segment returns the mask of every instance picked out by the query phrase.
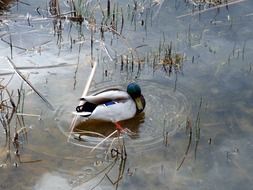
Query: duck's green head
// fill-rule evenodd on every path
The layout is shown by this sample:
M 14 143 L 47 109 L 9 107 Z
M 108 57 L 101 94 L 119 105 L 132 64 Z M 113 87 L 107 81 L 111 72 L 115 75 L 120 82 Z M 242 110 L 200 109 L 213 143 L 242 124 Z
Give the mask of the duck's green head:
M 128 83 L 127 89 L 127 93 L 133 98 L 139 97 L 141 94 L 141 89 L 139 85 L 135 83 L 130 83 L 129 85 Z
M 142 94 L 141 93 L 141 89 L 139 85 L 133 82 L 134 83 L 130 83 L 127 87 L 127 93 L 132 97 L 136 104 L 137 112 L 139 113 L 143 111 L 145 107 L 145 100 Z

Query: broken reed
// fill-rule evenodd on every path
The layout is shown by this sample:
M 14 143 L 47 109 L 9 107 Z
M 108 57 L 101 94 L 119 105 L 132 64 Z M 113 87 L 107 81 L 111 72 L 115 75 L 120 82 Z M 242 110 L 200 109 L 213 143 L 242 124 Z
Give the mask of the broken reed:
M 236 1 L 237 0 L 191 0 L 192 4 L 196 6 L 205 6 L 205 8 L 210 7 L 208 8 L 215 6 L 224 5 L 228 5 L 228 3 Z
M 220 8 L 225 7 L 228 12 L 229 8 L 229 5 L 237 4 L 248 0 L 186 0 L 187 5 L 192 5 L 192 11 L 189 13 L 184 14 L 176 17 L 178 18 L 182 18 L 190 16 L 193 16 L 198 14 L 200 17 L 200 14 L 209 11 L 217 9 L 217 15 L 220 11 Z
M 120 62 L 116 63 L 120 65 L 120 72 L 124 72 L 125 71 L 127 73 L 131 72 L 132 73 L 136 70 L 137 74 L 139 72 L 141 68 L 140 65 L 143 61 L 139 62 L 139 60 L 136 60 L 134 57 L 133 53 L 131 52 L 130 54 L 122 55 L 120 57 Z
M 101 32 L 101 36 L 104 36 L 104 32 L 108 32 L 106 31 L 112 32 L 112 34 L 122 35 L 124 24 L 124 17 L 123 8 L 118 6 L 120 5 L 117 3 L 111 4 L 111 1 L 109 0 L 107 2 L 107 17 L 103 16 L 101 23 L 101 27 L 100 32 Z M 106 15 L 103 12 L 102 8 L 101 7 L 102 15 Z M 118 32 L 119 24 L 120 23 L 120 29 Z M 113 7 L 112 9 L 112 13 L 111 11 L 111 7 Z M 104 40 L 104 39 L 105 38 L 101 39 Z
M 192 122 L 189 117 L 187 117 L 186 124 L 186 134 L 190 135 L 189 136 L 188 142 L 185 153 L 184 154 L 181 161 L 178 166 L 176 170 L 179 170 L 182 166 L 189 152 L 190 148 L 190 147 L 192 143 L 193 134 L 195 134 L 195 139 L 194 154 L 194 158 L 196 161 L 197 155 L 197 151 L 200 139 L 200 116 L 202 104 L 202 98 L 201 96 L 200 101 L 197 114 L 195 124 L 193 129 L 192 124 Z M 208 140 L 210 141 L 209 143 L 211 144 L 211 139 Z M 196 129 L 195 130 L 195 131 L 192 130 Z
M 101 2 L 98 3 L 102 16 L 99 20 L 100 24 L 97 24 L 97 20 L 96 17 L 97 13 L 94 8 L 90 7 L 92 2 L 88 2 L 81 0 L 75 1 L 73 0 L 69 1 L 70 7 L 70 12 L 61 13 L 59 4 L 59 0 L 51 0 L 49 3 L 49 11 L 52 16 L 54 25 L 54 30 L 57 37 L 57 43 L 61 48 L 63 26 L 62 28 L 62 19 L 67 19 L 74 22 L 78 22 L 81 25 L 84 20 L 88 21 L 88 25 L 90 32 L 90 40 L 91 54 L 92 60 L 94 55 L 94 41 L 99 39 L 97 39 L 95 34 L 100 31 L 100 40 L 105 41 L 105 33 L 110 31 L 113 35 L 110 40 L 112 45 L 114 36 L 119 37 L 126 41 L 126 40 L 122 35 L 125 21 L 124 17 L 123 8 L 119 6 L 119 2 L 113 2 L 110 0 L 107 1 L 107 8 L 103 9 Z M 106 10 L 106 14 L 104 10 Z M 72 41 L 71 44 L 72 47 Z
M 155 51 L 153 50 L 148 51 L 145 55 L 141 56 L 139 56 L 140 52 L 138 51 L 137 50 L 147 46 L 145 44 L 138 46 L 132 51 L 126 54 L 122 54 L 115 58 L 115 69 L 119 64 L 120 72 L 122 73 L 124 72 L 127 76 L 128 77 L 129 76 L 137 78 L 139 77 L 142 71 L 146 66 L 150 69 L 152 69 L 153 74 L 153 76 L 156 71 L 160 71 L 164 72 L 170 76 L 175 73 L 175 80 L 174 91 L 176 90 L 177 76 L 178 73 L 182 73 L 183 71 L 183 63 L 185 59 L 185 55 L 183 54 L 178 53 L 173 50 L 173 48 L 172 41 L 170 44 L 166 44 L 162 39 L 158 47 Z M 106 71 L 102 72 L 107 74 L 107 70 L 104 70 Z M 137 55 L 134 54 L 134 51 L 136 51 Z
M 117 143 L 118 142 L 115 147 L 110 149 L 110 158 L 112 159 L 110 164 L 103 170 L 97 174 L 94 178 L 95 178 L 103 173 L 104 173 L 103 177 L 99 180 L 97 184 L 94 185 L 91 189 L 91 190 L 95 189 L 101 184 L 103 180 L 107 179 L 115 188 L 117 190 L 119 186 L 120 181 L 123 179 L 126 166 L 127 156 L 126 148 L 125 144 L 124 137 L 121 137 L 121 133 L 119 132 L 118 131 L 118 136 L 114 139 L 117 139 Z M 114 180 L 110 175 L 110 174 L 114 174 L 117 172 L 116 178 Z
M 84 20 L 84 17 L 82 12 L 84 12 L 86 11 L 82 9 L 86 9 L 87 8 L 82 6 L 86 3 L 83 1 L 77 1 L 77 6 L 74 0 L 69 1 L 70 12 L 65 13 L 61 13 L 59 1 L 57 0 L 50 0 L 49 3 L 49 9 L 48 7 L 49 12 L 52 16 L 54 18 L 59 20 L 63 19 L 67 19 L 71 21 L 76 22 L 81 24 Z M 78 6 L 79 8 L 79 9 L 77 8 Z
M 12 163 L 12 156 L 11 152 L 13 146 L 14 149 L 15 157 L 13 165 L 17 167 L 19 162 L 20 163 L 21 163 L 20 158 L 20 139 L 27 140 L 27 135 L 25 126 L 23 118 L 16 114 L 21 110 L 22 112 L 24 103 L 23 104 L 24 98 L 23 99 L 22 96 L 22 85 L 21 88 L 17 92 L 17 98 L 14 98 L 14 91 L 10 92 L 7 88 L 7 87 L 0 84 L 0 123 L 4 131 L 5 135 L 5 144 L 3 148 L 3 151 L 5 151 L 5 158 L 0 158 L 1 160 L 1 165 L 6 165 Z M 14 134 L 13 136 L 11 135 Z
M 175 73 L 177 76 L 177 73 L 182 72 L 183 66 L 183 62 L 185 58 L 185 56 L 186 55 L 175 52 L 173 52 L 173 46 L 171 41 L 170 44 L 165 44 L 165 40 L 164 38 L 162 42 L 161 40 L 158 47 L 158 51 L 150 52 L 152 53 L 147 54 L 146 60 L 149 62 L 149 60 L 152 60 L 153 73 L 154 72 L 158 69 L 162 69 L 164 72 L 169 74 L 169 76 L 173 73 Z
M 122 36 L 124 24 L 124 18 L 123 9 L 119 7 L 118 3 L 111 4 L 111 0 L 107 0 L 107 14 L 104 13 L 104 9 L 102 7 L 101 3 L 99 3 L 100 9 L 101 10 L 102 18 L 100 22 L 100 26 L 98 23 L 97 25 L 97 20 L 93 11 L 93 10 L 89 12 L 91 13 L 86 15 L 80 13 L 76 14 L 78 18 L 82 18 L 82 22 L 84 19 L 89 22 L 88 23 L 88 28 L 90 31 L 90 39 L 91 57 L 93 61 L 94 53 L 94 47 L 95 35 L 98 31 L 99 32 L 100 38 L 101 41 L 105 41 L 105 34 L 106 32 L 110 32 L 114 35 L 119 36 L 123 38 Z M 111 45 L 113 41 L 113 38 L 111 38 Z M 120 31 L 118 31 L 119 26 L 120 24 Z M 76 12 L 76 10 L 72 10 L 72 12 Z M 88 6 L 88 4 L 87 7 L 83 7 L 85 8 L 89 7 Z M 83 3 L 85 2 L 80 1 Z
M 187 134 L 189 130 L 189 138 L 186 150 L 182 159 L 179 165 L 176 170 L 179 170 L 183 164 L 187 156 L 190 149 L 191 144 L 192 140 L 192 123 L 190 119 L 191 118 L 187 118 L 186 123 L 186 132 Z
M 194 157 L 196 161 L 197 154 L 197 150 L 200 139 L 200 113 L 202 105 L 202 97 L 201 97 L 199 105 L 199 107 L 195 123 L 195 142 Z

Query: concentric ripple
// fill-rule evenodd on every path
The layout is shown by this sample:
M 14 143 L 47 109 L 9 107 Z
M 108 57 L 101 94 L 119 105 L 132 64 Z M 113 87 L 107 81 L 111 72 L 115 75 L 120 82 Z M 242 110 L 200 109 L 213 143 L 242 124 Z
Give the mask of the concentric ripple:
M 122 126 L 129 129 L 137 135 L 131 136 L 123 135 L 127 149 L 135 152 L 147 150 L 154 148 L 162 143 L 164 139 L 164 135 L 165 131 L 168 135 L 173 135 L 183 126 L 190 111 L 190 107 L 186 95 L 184 95 L 183 91 L 179 89 L 174 92 L 174 86 L 167 83 L 158 82 L 153 80 L 143 80 L 138 82 L 142 88 L 142 92 L 146 100 L 145 114 L 141 114 L 134 118 L 126 121 L 121 122 Z M 78 146 L 82 146 L 88 148 L 92 148 L 98 144 L 104 138 L 113 132 L 115 129 L 113 124 L 105 123 L 98 123 L 86 122 L 80 117 L 77 122 L 77 128 L 87 132 L 79 133 L 82 135 L 70 136 L 75 138 L 69 138 L 70 142 Z M 66 125 L 66 120 L 62 118 L 68 118 L 61 111 L 60 118 L 58 120 L 58 127 L 62 132 L 67 134 L 69 129 Z M 107 88 L 110 82 L 98 83 L 91 93 L 95 93 Z M 111 143 L 113 138 L 108 138 L 105 142 L 98 147 L 98 149 L 106 149 Z M 123 84 L 121 85 L 116 85 L 124 89 L 128 84 Z

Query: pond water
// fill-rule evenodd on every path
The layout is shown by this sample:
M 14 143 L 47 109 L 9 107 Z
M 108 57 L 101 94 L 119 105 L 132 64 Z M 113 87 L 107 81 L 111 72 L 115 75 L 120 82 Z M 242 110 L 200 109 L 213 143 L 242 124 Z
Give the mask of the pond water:
M 10 2 L 0 10 L 0 69 L 1 85 L 13 93 L 13 100 L 18 101 L 18 88 L 22 93 L 23 108 L 17 111 L 10 126 L 10 146 L 6 145 L 6 137 L 3 126 L 0 130 L 0 189 L 30 189 L 35 190 L 78 189 L 198 189 L 213 190 L 238 189 L 251 190 L 253 185 L 252 179 L 253 171 L 252 161 L 253 155 L 253 65 L 252 61 L 253 41 L 253 16 L 252 12 L 253 2 L 248 0 L 228 0 L 219 5 L 215 0 L 200 4 L 196 1 L 162 0 L 158 1 L 144 0 L 136 1 L 76 1 L 76 11 L 86 18 L 82 21 L 69 13 L 73 8 L 70 1 L 62 0 L 58 8 L 52 8 L 52 1 L 32 1 L 26 0 L 21 2 L 17 1 Z M 77 130 L 71 130 L 71 124 L 75 117 L 72 113 L 78 104 L 91 72 L 94 68 L 94 64 L 98 64 L 88 92 L 88 95 L 110 87 L 119 87 L 125 89 L 128 83 L 134 81 L 140 84 L 146 103 L 145 112 L 132 119 L 120 123 L 136 134 L 123 134 L 118 138 L 109 138 L 94 150 L 92 149 L 115 130 L 113 124 L 100 122 L 84 122 L 82 118 L 77 118 Z M 15 155 L 16 149 L 12 142 L 15 129 L 26 129 L 26 133 L 19 133 L 19 156 Z M 1 100 L 6 99 L 5 89 L 1 89 Z M 79 130 L 88 130 L 94 134 L 81 131 L 82 139 L 77 135 Z M 21 74 L 33 87 L 26 84 L 17 73 Z M 117 149 L 123 142 L 125 149 Z M 110 2 L 110 15 L 107 9 Z M 44 101 L 35 91 L 44 97 Z M 14 71 L 12 63 L 17 67 Z M 21 125 L 19 119 L 23 121 Z

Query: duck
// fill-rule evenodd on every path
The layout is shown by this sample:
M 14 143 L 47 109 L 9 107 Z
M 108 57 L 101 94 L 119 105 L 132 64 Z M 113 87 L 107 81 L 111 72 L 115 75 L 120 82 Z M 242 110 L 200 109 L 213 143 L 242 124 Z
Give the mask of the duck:
M 76 107 L 76 114 L 85 118 L 89 120 L 97 120 L 111 122 L 115 123 L 116 127 L 120 127 L 118 122 L 121 121 L 133 118 L 138 114 L 144 111 L 146 103 L 144 96 L 142 94 L 140 86 L 137 83 L 133 82 L 128 85 L 126 91 L 119 89 L 113 88 L 115 89 L 108 89 L 99 93 L 82 97 L 79 99 L 84 103 Z

